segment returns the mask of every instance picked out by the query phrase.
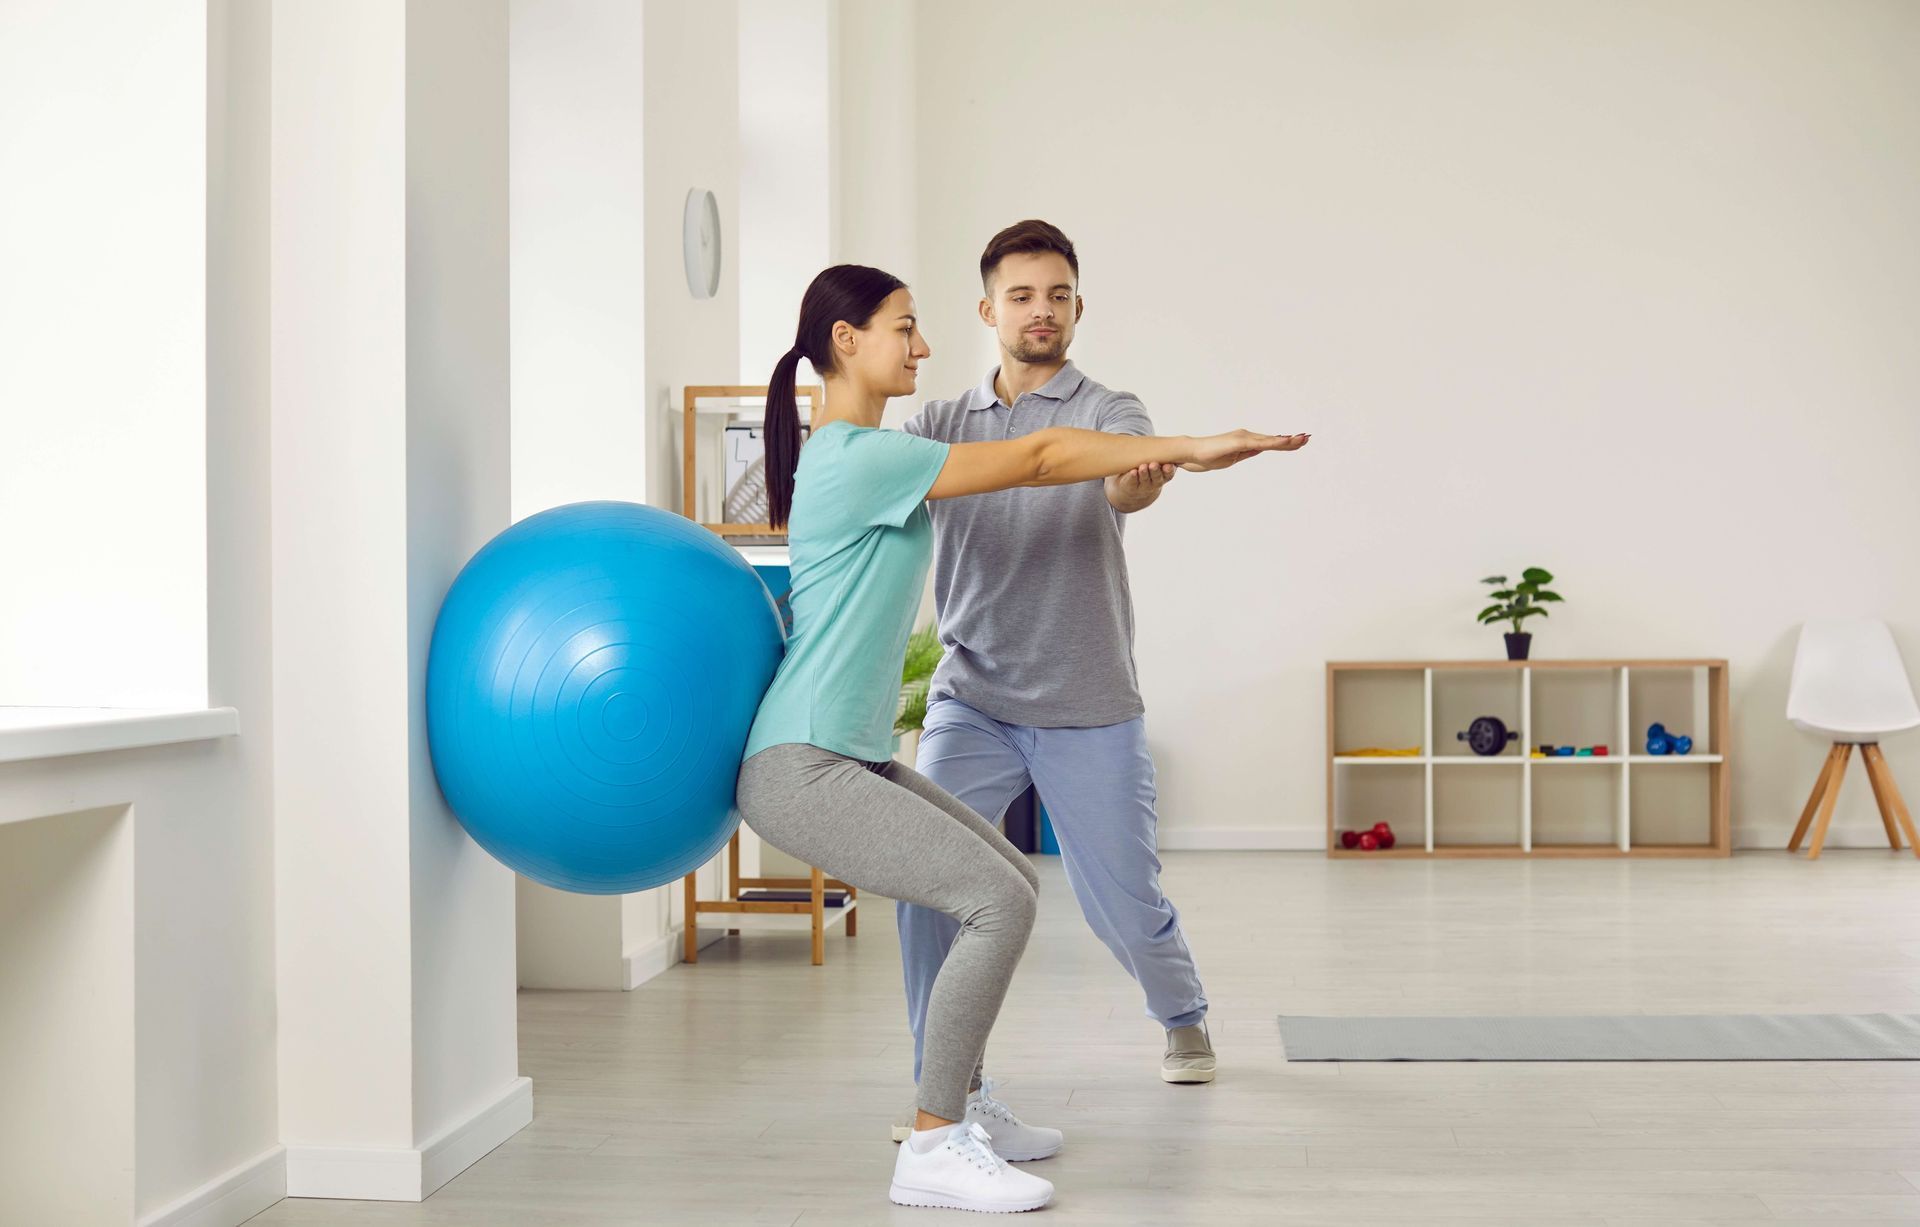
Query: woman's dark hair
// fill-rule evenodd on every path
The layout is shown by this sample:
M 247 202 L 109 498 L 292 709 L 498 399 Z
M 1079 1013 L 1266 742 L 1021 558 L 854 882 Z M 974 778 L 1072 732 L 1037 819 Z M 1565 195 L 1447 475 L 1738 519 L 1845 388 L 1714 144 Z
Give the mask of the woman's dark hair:
M 1079 269 L 1074 245 L 1060 229 L 1043 220 L 1028 219 L 1003 229 L 988 242 L 980 261 L 980 271 L 984 290 L 990 297 L 993 292 L 993 276 L 1000 263 L 1008 256 L 1016 254 L 1054 252 L 1064 257 L 1077 281 Z
M 836 322 L 843 321 L 863 329 L 888 297 L 906 284 L 890 274 L 871 267 L 847 264 L 830 267 L 816 275 L 803 296 L 794 345 L 777 363 L 769 383 L 764 427 L 766 472 L 771 526 L 785 528 L 791 510 L 795 470 L 801 445 L 801 428 L 794 389 L 797 364 L 804 357 L 823 378 L 836 367 L 831 333 Z

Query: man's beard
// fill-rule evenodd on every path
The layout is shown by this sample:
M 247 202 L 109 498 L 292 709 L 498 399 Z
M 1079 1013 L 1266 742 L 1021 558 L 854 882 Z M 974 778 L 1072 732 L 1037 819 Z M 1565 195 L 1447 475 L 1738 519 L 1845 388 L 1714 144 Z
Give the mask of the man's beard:
M 1013 356 L 1020 361 L 1029 364 L 1041 364 L 1057 360 L 1063 356 L 1067 347 L 1066 333 L 1060 331 L 1047 341 L 1039 341 L 1027 334 L 1022 334 L 1018 342 L 1012 349 Z

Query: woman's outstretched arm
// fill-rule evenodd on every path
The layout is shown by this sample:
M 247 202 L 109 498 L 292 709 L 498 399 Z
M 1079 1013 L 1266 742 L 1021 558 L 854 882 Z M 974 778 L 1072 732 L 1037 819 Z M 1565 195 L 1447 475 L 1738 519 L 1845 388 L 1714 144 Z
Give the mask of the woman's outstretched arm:
M 1065 485 L 1117 475 L 1150 463 L 1177 464 L 1194 472 L 1223 469 L 1262 452 L 1296 450 L 1305 445 L 1310 435 L 1270 435 L 1244 430 L 1209 436 L 1134 436 L 1056 426 L 1013 440 L 952 445 L 944 467 L 926 497 L 936 500 L 1029 486 Z

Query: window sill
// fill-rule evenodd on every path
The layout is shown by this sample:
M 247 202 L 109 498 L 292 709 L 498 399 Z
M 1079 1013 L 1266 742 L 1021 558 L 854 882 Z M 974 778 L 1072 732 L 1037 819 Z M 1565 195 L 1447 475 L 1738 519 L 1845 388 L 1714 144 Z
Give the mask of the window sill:
M 237 735 L 239 714 L 235 708 L 187 709 L 0 707 L 0 764 L 207 740 Z

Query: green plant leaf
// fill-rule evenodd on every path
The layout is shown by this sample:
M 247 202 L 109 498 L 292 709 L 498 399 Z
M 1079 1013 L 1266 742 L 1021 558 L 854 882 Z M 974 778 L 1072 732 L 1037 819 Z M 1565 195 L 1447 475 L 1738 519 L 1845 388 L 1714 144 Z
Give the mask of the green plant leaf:
M 1493 599 L 1504 600 L 1510 600 L 1517 595 L 1514 589 L 1502 589 L 1491 594 Z
M 1559 602 L 1564 599 L 1558 594 L 1547 590 L 1541 590 L 1534 595 L 1537 602 Z
M 1508 581 L 1505 576 L 1492 576 L 1479 581 L 1485 584 L 1504 584 Z
M 1485 621 L 1492 617 L 1500 614 L 1504 610 L 1505 606 L 1501 604 L 1495 604 L 1487 607 L 1481 611 L 1477 616 L 1478 620 Z
M 903 690 L 901 706 L 893 728 L 894 734 L 902 734 L 922 728 L 927 714 L 929 698 L 929 682 L 920 682 Z
M 1551 582 L 1553 578 L 1552 574 L 1538 567 L 1528 567 L 1523 574 L 1523 579 L 1536 585 Z
M 1549 611 L 1537 606 L 1529 606 L 1515 612 L 1512 616 L 1516 621 L 1529 617 L 1536 616 L 1547 617 Z

